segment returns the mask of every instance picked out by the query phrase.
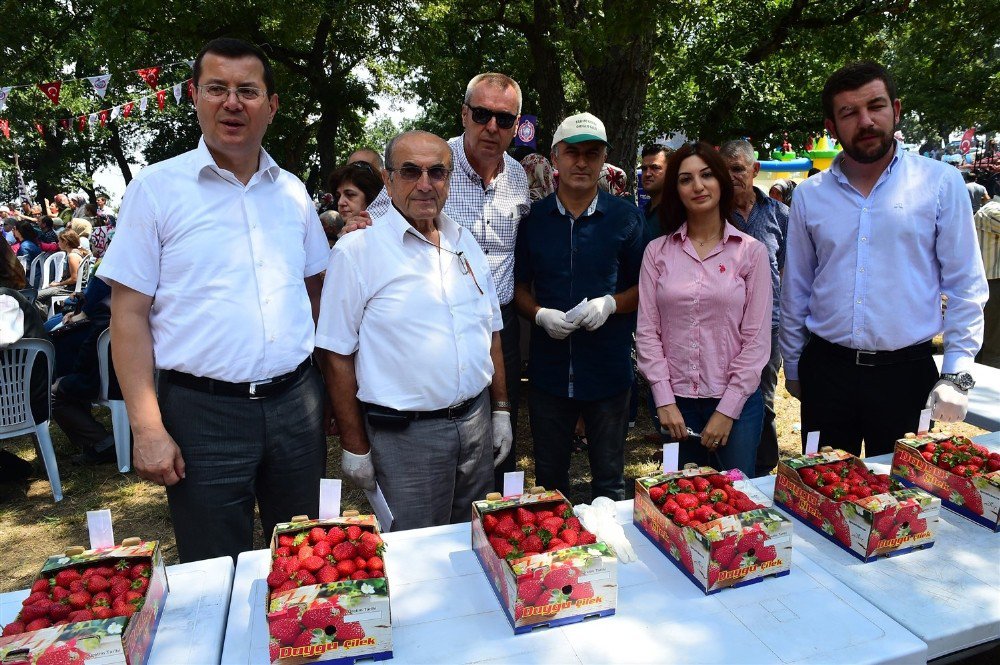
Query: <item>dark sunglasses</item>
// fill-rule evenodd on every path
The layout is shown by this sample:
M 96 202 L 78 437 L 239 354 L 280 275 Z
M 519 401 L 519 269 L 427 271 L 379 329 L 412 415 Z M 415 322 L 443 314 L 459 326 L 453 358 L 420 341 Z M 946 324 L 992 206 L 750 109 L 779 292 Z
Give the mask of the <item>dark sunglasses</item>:
M 375 175 L 375 169 L 368 161 L 359 161 L 361 160 L 350 163 L 349 166 L 360 169 L 365 170 Z
M 423 168 L 413 165 L 404 165 L 398 168 L 388 168 L 385 170 L 398 174 L 403 181 L 414 182 L 419 180 L 423 173 L 427 173 L 428 177 L 431 182 L 440 183 L 448 179 L 452 170 L 442 166 L 434 166 L 427 168 Z
M 472 119 L 475 123 L 482 125 L 487 125 L 493 117 L 495 118 L 499 128 L 504 129 L 509 129 L 514 126 L 518 116 L 504 112 L 499 112 L 480 107 L 475 107 L 468 104 L 464 104 L 470 110 Z

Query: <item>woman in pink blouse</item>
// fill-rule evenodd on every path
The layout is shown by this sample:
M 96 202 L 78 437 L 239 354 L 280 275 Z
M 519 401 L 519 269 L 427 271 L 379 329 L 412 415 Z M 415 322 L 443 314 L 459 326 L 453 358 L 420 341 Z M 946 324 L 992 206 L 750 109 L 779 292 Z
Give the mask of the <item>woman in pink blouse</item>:
M 661 217 L 663 236 L 652 241 L 645 250 L 640 277 L 637 340 L 638 367 L 649 383 L 662 429 L 669 431 L 672 440 L 681 440 L 680 461 L 739 469 L 752 477 L 763 418 L 763 402 L 759 387 L 761 372 L 769 359 L 772 297 L 767 248 L 728 222 L 733 208 L 733 185 L 724 162 L 712 146 L 703 142 L 686 144 L 670 157 L 666 170 Z M 687 438 L 687 428 L 701 433 L 701 442 Z

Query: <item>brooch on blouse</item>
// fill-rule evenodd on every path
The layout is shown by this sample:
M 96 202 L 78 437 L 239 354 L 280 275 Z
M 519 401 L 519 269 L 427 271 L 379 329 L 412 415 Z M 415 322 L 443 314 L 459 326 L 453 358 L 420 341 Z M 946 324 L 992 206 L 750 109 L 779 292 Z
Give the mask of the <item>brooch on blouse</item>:
M 724 273 L 726 270 L 725 265 L 720 263 L 719 266 L 719 271 L 720 273 Z

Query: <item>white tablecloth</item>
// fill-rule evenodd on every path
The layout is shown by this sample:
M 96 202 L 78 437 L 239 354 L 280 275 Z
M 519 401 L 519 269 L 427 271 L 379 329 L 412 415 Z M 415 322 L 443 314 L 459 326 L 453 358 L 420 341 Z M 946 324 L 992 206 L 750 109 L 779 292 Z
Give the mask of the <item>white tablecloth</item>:
M 933 547 L 864 564 L 795 519 L 793 552 L 804 555 L 908 629 L 928 645 L 928 658 L 932 659 L 1000 638 L 1000 533 L 995 533 L 942 507 L 936 542 Z M 865 460 L 876 472 L 888 474 L 891 454 Z M 755 485 L 768 496 L 773 495 L 775 475 L 754 480 Z M 975 438 L 979 442 L 989 446 L 994 434 Z
M 159 623 L 148 663 L 150 665 L 199 665 L 218 662 L 221 653 L 234 570 L 231 557 L 214 559 L 170 566 L 166 569 L 170 591 Z M 28 596 L 29 590 L 21 590 L 0 595 L 0 624 L 5 624 L 13 620 L 21 607 L 21 601 Z
M 473 662 L 532 663 L 676 662 L 683 663 L 909 663 L 926 661 L 926 644 L 796 551 L 791 575 L 706 597 L 631 525 L 631 501 L 619 502 L 619 518 L 641 561 L 619 567 L 619 595 L 616 615 L 515 637 L 470 547 L 469 524 L 464 524 L 386 534 L 386 567 L 389 574 L 395 663 L 462 663 Z M 268 635 L 263 607 L 269 552 L 262 550 L 242 554 L 238 560 L 222 660 L 226 664 L 266 663 Z

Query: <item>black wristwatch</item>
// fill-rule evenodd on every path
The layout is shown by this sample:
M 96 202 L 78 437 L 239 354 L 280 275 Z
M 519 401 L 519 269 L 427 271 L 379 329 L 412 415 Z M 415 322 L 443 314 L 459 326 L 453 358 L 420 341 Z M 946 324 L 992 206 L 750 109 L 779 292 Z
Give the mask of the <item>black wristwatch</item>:
M 942 373 L 940 376 L 941 379 L 951 382 L 960 389 L 967 392 L 975 386 L 975 381 L 969 372 L 960 372 L 958 373 Z

